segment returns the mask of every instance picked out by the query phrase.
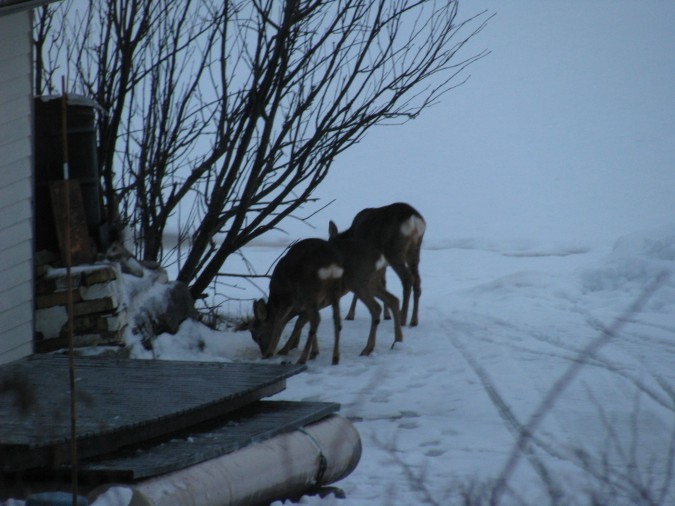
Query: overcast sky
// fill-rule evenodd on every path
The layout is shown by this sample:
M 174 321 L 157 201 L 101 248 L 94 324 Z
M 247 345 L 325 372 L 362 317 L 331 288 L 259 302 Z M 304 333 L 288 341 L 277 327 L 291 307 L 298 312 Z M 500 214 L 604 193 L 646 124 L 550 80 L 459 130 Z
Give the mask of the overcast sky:
M 675 222 L 675 2 L 664 0 L 525 1 L 472 0 L 460 2 L 460 19 L 485 9 L 497 14 L 472 42 L 467 53 L 489 49 L 492 53 L 469 68 L 470 81 L 441 98 L 441 103 L 403 126 L 375 128 L 362 142 L 339 159 L 319 192 L 324 203 L 334 198 L 338 201 L 312 221 L 318 228 L 313 235 L 324 235 L 328 218 L 334 218 L 342 229 L 359 209 L 400 200 L 411 202 L 427 217 L 429 238 L 504 237 L 562 240 L 612 238 L 631 231 Z M 291 234 L 312 235 L 311 229 L 290 225 Z

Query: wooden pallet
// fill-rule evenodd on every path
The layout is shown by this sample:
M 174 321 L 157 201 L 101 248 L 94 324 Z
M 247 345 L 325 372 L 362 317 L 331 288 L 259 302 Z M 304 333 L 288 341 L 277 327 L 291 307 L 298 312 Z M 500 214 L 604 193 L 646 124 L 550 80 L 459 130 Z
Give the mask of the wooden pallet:
M 113 452 L 123 447 L 162 437 L 223 416 L 284 389 L 287 378 L 304 370 L 304 366 L 294 365 L 246 363 L 208 363 L 134 360 L 91 357 L 78 357 L 75 361 L 77 397 L 77 438 L 79 459 L 92 458 Z M 13 472 L 41 467 L 55 469 L 68 464 L 70 459 L 70 433 L 68 375 L 68 360 L 65 356 L 36 355 L 0 367 L 0 472 Z
M 88 460 L 80 463 L 80 477 L 86 481 L 95 481 L 99 476 L 109 482 L 129 482 L 151 477 L 185 468 L 233 452 L 253 443 L 263 441 L 280 434 L 286 433 L 317 421 L 339 410 L 339 404 L 332 403 L 275 401 L 259 401 L 251 405 L 229 414 L 178 434 L 171 435 L 169 439 L 156 440 L 149 444 L 127 448 L 108 456 Z

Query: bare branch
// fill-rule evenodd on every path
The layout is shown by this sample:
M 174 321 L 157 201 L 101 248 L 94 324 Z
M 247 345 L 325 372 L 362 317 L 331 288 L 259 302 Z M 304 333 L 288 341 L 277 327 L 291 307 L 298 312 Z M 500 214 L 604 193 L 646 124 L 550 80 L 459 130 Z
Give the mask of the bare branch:
M 323 181 L 337 156 L 360 140 L 375 125 L 401 123 L 414 118 L 467 78 L 465 68 L 489 53 L 460 56 L 467 42 L 480 32 L 489 18 L 485 12 L 457 23 L 458 1 L 441 0 L 340 0 L 234 1 L 107 0 L 89 3 L 76 17 L 69 1 L 55 6 L 54 17 L 59 27 L 44 16 L 35 31 L 43 55 L 47 47 L 57 48 L 57 55 L 45 56 L 35 84 L 45 87 L 60 62 L 68 66 L 72 85 L 96 99 L 109 114 L 99 116 L 99 159 L 110 224 L 118 221 L 134 230 L 139 256 L 147 260 L 163 260 L 162 235 L 182 206 L 190 207 L 189 246 L 180 261 L 179 279 L 190 284 L 194 295 L 204 292 L 232 253 L 313 203 L 312 194 Z

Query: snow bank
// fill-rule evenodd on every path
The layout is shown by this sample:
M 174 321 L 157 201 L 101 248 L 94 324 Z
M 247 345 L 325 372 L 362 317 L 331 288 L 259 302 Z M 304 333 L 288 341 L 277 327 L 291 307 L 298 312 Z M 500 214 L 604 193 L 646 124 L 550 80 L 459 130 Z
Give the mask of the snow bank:
M 637 297 L 655 283 L 654 290 L 646 304 L 644 310 L 655 313 L 675 315 L 675 225 L 627 235 L 616 241 L 612 253 L 603 260 L 602 265 L 581 269 L 579 273 L 583 294 L 589 306 L 597 307 L 608 305 L 615 311 L 626 305 L 627 299 Z

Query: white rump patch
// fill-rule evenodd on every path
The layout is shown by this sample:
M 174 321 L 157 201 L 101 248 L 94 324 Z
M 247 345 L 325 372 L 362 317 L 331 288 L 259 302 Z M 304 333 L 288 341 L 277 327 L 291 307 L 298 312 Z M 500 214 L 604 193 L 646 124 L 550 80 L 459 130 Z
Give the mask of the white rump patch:
M 418 216 L 413 215 L 402 223 L 400 228 L 401 232 L 404 236 L 408 236 L 421 237 L 424 233 L 426 228 L 426 224 L 424 220 Z
M 380 270 L 388 265 L 388 264 L 384 255 L 381 255 L 375 264 L 375 268 L 376 270 Z
M 323 280 L 334 279 L 338 279 L 342 277 L 344 269 L 335 263 L 330 265 L 319 269 L 318 274 L 319 278 Z

